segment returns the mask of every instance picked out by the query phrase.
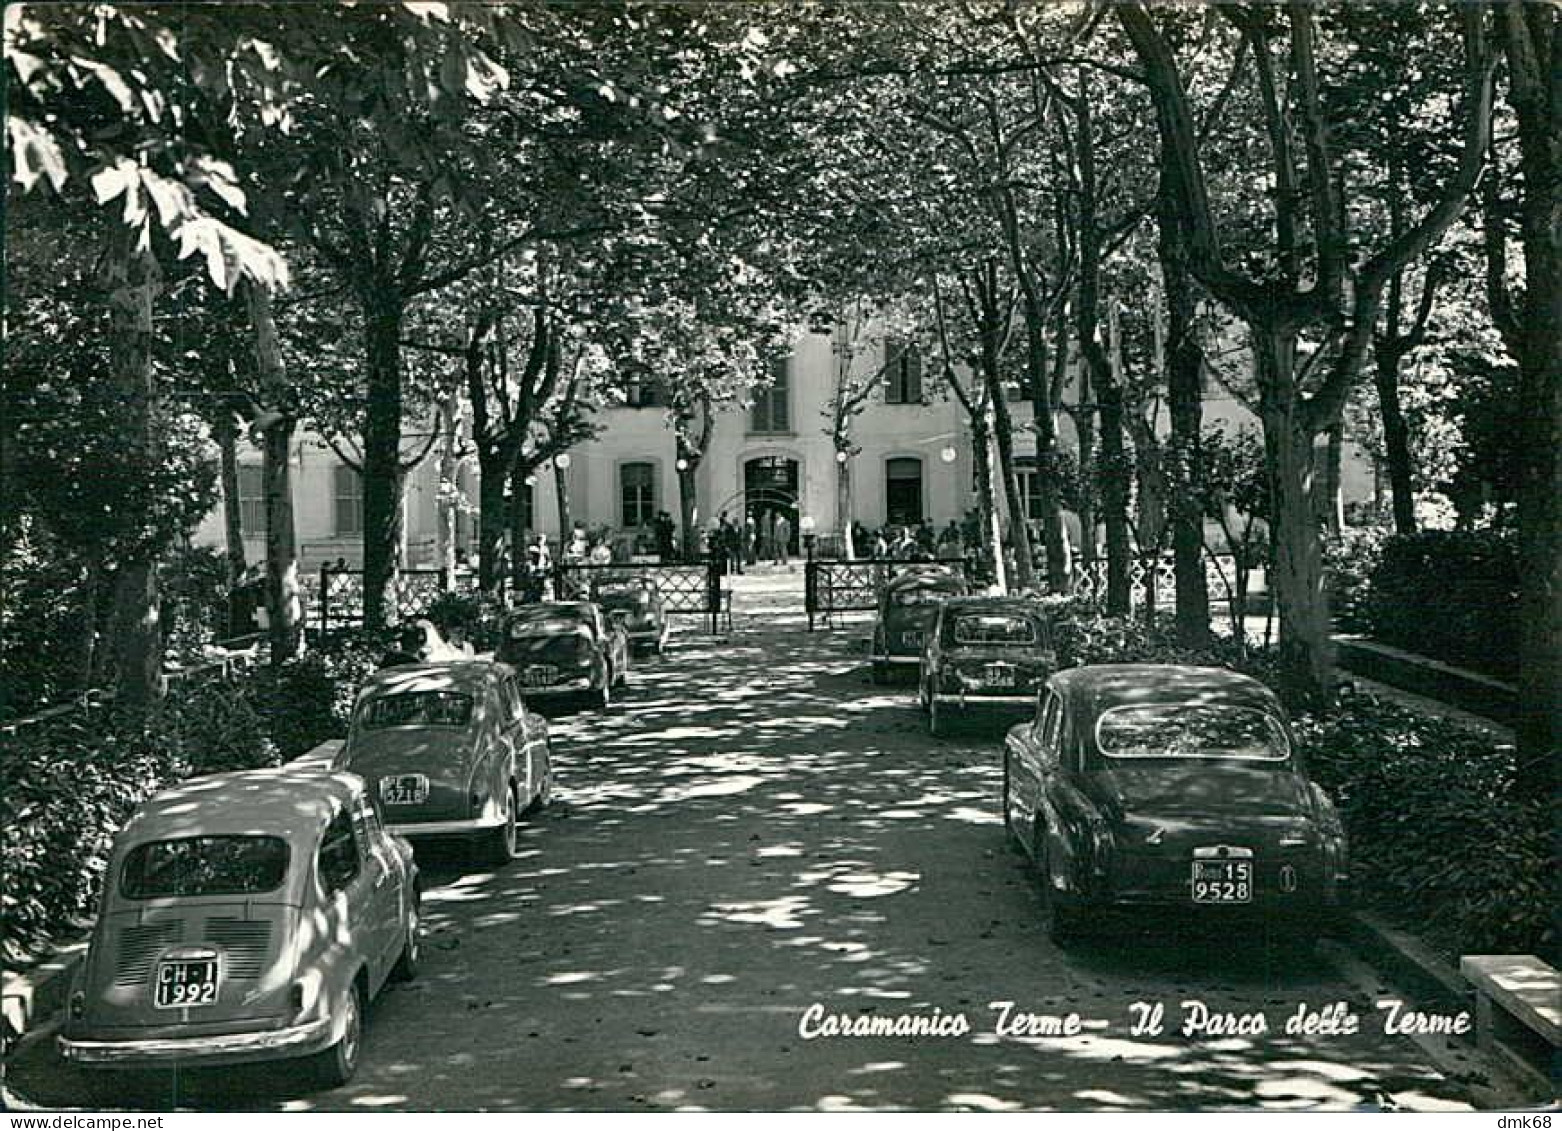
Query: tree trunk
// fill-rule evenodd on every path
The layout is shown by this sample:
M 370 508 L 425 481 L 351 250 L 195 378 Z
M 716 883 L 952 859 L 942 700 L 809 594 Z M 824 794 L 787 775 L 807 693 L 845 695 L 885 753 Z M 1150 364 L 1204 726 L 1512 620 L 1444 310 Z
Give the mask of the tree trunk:
M 1078 510 L 1081 529 L 1080 555 L 1083 568 L 1087 571 L 1093 570 L 1099 556 L 1097 539 L 1098 509 L 1096 505 L 1097 477 L 1096 409 L 1091 404 L 1088 380 L 1083 380 L 1080 387 L 1081 403 L 1073 416 L 1078 440 L 1078 468 L 1081 496 Z
M 110 310 L 110 361 L 107 375 L 119 395 L 125 478 L 136 485 L 150 482 L 160 468 L 163 453 L 159 434 L 160 400 L 156 386 L 152 352 L 154 302 L 161 289 L 161 273 L 149 249 L 137 246 L 137 233 L 114 218 L 107 219 L 112 228 L 101 279 Z M 132 710 L 147 709 L 163 696 L 160 600 L 155 567 L 159 547 L 134 534 L 115 549 L 121 558 L 116 564 L 107 669 L 112 675 L 117 703 Z
M 997 510 L 993 480 L 991 444 L 987 422 L 972 421 L 972 439 L 979 517 L 991 560 L 994 583 L 1001 591 L 1007 591 L 1007 573 L 1003 550 L 1001 527 Z
M 573 531 L 568 486 L 567 469 L 559 466 L 556 458 L 553 463 L 553 472 L 560 533 L 561 559 L 563 551 L 563 547 L 567 545 Z
M 296 550 L 290 462 L 294 425 L 292 418 L 285 418 L 265 431 L 263 445 L 263 478 L 266 519 L 266 589 L 271 664 L 278 665 L 298 655 L 302 646 L 303 601 Z
M 1260 394 L 1260 408 L 1272 499 L 1272 574 L 1269 587 L 1278 607 L 1280 626 L 1280 675 L 1297 702 L 1321 703 L 1327 700 L 1332 685 L 1332 651 L 1327 596 L 1324 588 L 1318 523 L 1309 490 L 1314 468 L 1313 436 L 1301 420 L 1294 379 L 1296 335 L 1292 330 L 1254 326 L 1250 327 Z
M 509 486 L 509 508 L 506 513 L 503 496 L 505 477 L 504 471 L 496 471 L 495 477 L 499 499 L 494 502 L 494 512 L 500 525 L 496 540 L 502 545 L 504 538 L 504 521 L 508 522 L 510 552 L 509 557 L 510 585 L 516 600 L 526 587 L 529 564 L 527 549 L 527 537 L 533 533 L 528 527 L 528 508 L 522 505 L 522 500 L 533 488 L 528 479 L 535 481 L 533 469 L 518 458 L 508 470 Z M 561 534 L 560 559 L 568 536 Z M 561 514 L 567 519 L 567 499 L 561 505 Z M 496 563 L 500 553 L 497 545 L 495 551 Z
M 1384 459 L 1387 465 L 1392 498 L 1392 509 L 1395 532 L 1402 535 L 1416 533 L 1409 429 L 1401 406 L 1398 375 L 1400 356 L 1379 349 L 1376 355 L 1374 378 L 1381 413 L 1384 442 Z
M 1131 491 L 1131 471 L 1123 437 L 1124 418 L 1123 393 L 1117 382 L 1109 378 L 1094 390 L 1101 418 L 1100 459 L 1100 476 L 1106 544 L 1107 574 L 1107 593 L 1106 610 L 1109 614 L 1126 615 L 1131 608 L 1131 548 L 1129 532 L 1128 508 Z
M 1325 465 L 1323 475 L 1315 480 L 1320 496 L 1317 500 L 1317 515 L 1324 529 L 1336 537 L 1343 527 L 1342 465 L 1344 420 L 1343 412 L 1334 418 L 1326 431 Z
M 999 477 L 1003 487 L 1010 519 L 1010 540 L 1014 548 L 1015 568 L 1015 587 L 1020 590 L 1031 589 L 1034 584 L 1034 573 L 1031 555 L 1028 514 L 1025 498 L 1020 490 L 1014 466 L 1012 421 L 1000 382 L 993 391 L 993 432 Z
M 1165 360 L 1171 430 L 1168 453 L 1172 467 L 1170 501 L 1175 583 L 1175 620 L 1178 643 L 1187 648 L 1203 648 L 1210 641 L 1210 614 L 1208 584 L 1204 561 L 1203 517 L 1197 487 L 1202 477 L 1202 351 L 1194 327 L 1195 299 L 1170 210 L 1175 207 L 1162 190 L 1160 256 L 1167 311 Z
M 846 460 L 837 459 L 837 520 L 841 533 L 842 552 L 846 561 L 855 558 L 853 523 L 852 481 L 849 454 Z
M 699 535 L 697 527 L 696 492 L 696 477 L 699 464 L 685 457 L 686 466 L 677 472 L 679 495 L 679 509 L 684 562 L 691 562 L 699 559 Z
M 405 306 L 399 296 L 378 291 L 364 302 L 367 367 L 367 399 L 363 437 L 362 493 L 363 603 L 365 632 L 379 632 L 396 618 L 396 598 L 403 519 L 401 500 L 401 452 L 402 385 L 400 366 L 400 333 Z
M 233 413 L 225 406 L 220 406 L 213 421 L 213 432 L 220 452 L 220 472 L 224 521 L 226 582 L 229 590 L 231 605 L 234 592 L 242 579 L 247 567 L 241 520 L 241 502 L 239 490 L 239 473 L 236 447 L 237 429 Z M 233 625 L 233 618 L 230 611 L 230 631 Z
M 481 446 L 478 451 L 479 475 L 478 562 L 479 587 L 483 593 L 498 597 L 504 583 L 503 564 L 502 560 L 507 524 L 505 505 L 505 489 L 508 470 L 504 465 L 501 452 L 490 446 Z
M 448 587 L 454 585 L 459 509 L 462 501 L 458 478 L 460 462 L 458 425 L 459 401 L 453 393 L 441 405 L 439 416 L 441 431 L 437 494 L 437 550 L 439 565 L 444 583 Z

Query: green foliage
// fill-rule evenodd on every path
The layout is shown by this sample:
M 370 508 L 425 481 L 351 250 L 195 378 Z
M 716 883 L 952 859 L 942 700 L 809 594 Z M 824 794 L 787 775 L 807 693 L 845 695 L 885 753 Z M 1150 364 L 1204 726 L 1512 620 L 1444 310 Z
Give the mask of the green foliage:
M 1379 641 L 1506 679 L 1515 679 L 1520 629 L 1518 617 L 1519 568 L 1513 538 L 1491 532 L 1422 531 L 1414 535 L 1392 537 L 1384 544 L 1379 562 L 1372 573 L 1364 610 L 1368 632 Z
M 78 560 L 62 551 L 59 541 L 29 515 L 20 516 L 17 535 L 0 567 L 0 675 L 0 718 L 18 718 L 60 702 L 83 687 L 85 662 L 91 629 L 86 616 L 90 576 Z
M 449 591 L 440 594 L 433 599 L 422 614 L 446 636 L 450 627 L 457 626 L 465 630 L 467 640 L 479 651 L 490 650 L 497 646 L 502 631 L 505 608 L 493 595 L 473 591 L 465 592 Z
M 1329 607 L 1339 631 L 1350 633 L 1368 633 L 1371 627 L 1367 609 L 1371 575 L 1377 567 L 1390 531 L 1383 527 L 1346 527 L 1338 536 L 1326 538 L 1323 544 L 1325 574 L 1329 597 Z
M 344 736 L 359 685 L 376 667 L 387 649 L 385 641 L 354 636 L 327 641 L 276 669 L 259 671 L 247 690 L 255 711 L 269 722 L 270 737 L 284 761 L 299 757 L 323 741 Z
M 227 564 L 221 552 L 211 547 L 184 546 L 176 549 L 163 562 L 159 577 L 163 599 L 162 616 L 165 627 L 166 658 L 182 665 L 193 666 L 205 660 L 205 648 L 227 635 Z
M 108 710 L 76 712 L 6 734 L 7 757 L 0 759 L 0 823 L 3 827 L 5 885 L 2 897 L 6 959 L 16 961 L 89 915 L 97 899 L 113 835 L 141 802 L 161 789 L 190 775 L 276 765 L 277 753 L 239 687 L 218 681 L 188 686 L 153 715 L 125 715 Z
M 1410 923 L 1453 952 L 1511 951 L 1544 953 L 1556 943 L 1550 916 L 1554 817 L 1543 804 L 1515 798 L 1513 750 L 1448 720 L 1427 717 L 1368 696 L 1353 696 L 1331 713 L 1295 719 L 1295 731 L 1315 776 L 1337 802 L 1351 841 L 1353 884 L 1358 900 Z

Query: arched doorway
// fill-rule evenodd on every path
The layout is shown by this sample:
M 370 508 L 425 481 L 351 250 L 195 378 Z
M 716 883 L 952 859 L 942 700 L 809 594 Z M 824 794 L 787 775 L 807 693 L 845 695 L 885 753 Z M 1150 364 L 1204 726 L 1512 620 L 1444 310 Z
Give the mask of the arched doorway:
M 784 516 L 789 526 L 788 552 L 797 555 L 800 536 L 798 502 L 800 483 L 799 462 L 781 454 L 753 458 L 745 461 L 743 478 L 744 518 L 753 518 L 760 531 L 768 530 L 774 516 Z

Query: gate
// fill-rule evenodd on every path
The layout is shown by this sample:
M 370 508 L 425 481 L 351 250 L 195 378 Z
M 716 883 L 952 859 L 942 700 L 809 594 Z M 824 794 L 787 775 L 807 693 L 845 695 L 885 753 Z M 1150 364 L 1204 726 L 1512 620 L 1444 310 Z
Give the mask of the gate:
M 835 614 L 854 611 L 877 611 L 885 587 L 894 576 L 908 568 L 937 565 L 962 572 L 969 583 L 973 579 L 975 562 L 972 558 L 942 559 L 935 562 L 877 558 L 848 560 L 810 560 L 805 563 L 805 603 L 809 631 L 813 631 L 817 617 L 829 624 Z
M 659 589 L 666 613 L 709 616 L 711 634 L 717 633 L 721 617 L 731 618 L 728 591 L 721 584 L 722 572 L 713 559 L 674 563 L 556 563 L 553 572 L 554 593 L 557 600 L 595 600 L 601 583 L 645 578 L 651 580 Z
M 360 629 L 363 625 L 363 573 L 362 569 L 328 564 L 321 567 L 318 592 L 313 603 L 319 614 L 315 627 L 321 634 Z M 398 621 L 419 614 L 440 594 L 450 588 L 444 571 L 436 569 L 405 569 L 399 571 L 393 603 Z

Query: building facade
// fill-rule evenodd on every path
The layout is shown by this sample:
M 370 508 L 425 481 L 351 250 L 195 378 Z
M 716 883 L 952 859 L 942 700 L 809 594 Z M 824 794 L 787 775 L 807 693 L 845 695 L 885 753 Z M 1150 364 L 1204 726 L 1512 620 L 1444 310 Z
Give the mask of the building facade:
M 703 530 L 724 514 L 732 521 L 786 514 L 796 552 L 800 531 L 810 526 L 828 541 L 850 520 L 871 529 L 928 522 L 939 528 L 976 507 L 970 426 L 961 404 L 933 381 L 914 348 L 888 335 L 853 344 L 838 333 L 802 333 L 788 356 L 773 363 L 769 386 L 717 413 L 708 450 L 696 473 L 696 523 Z M 569 452 L 563 475 L 570 524 L 651 543 L 651 523 L 660 510 L 679 520 L 677 449 L 664 398 L 654 384 L 627 388 L 624 403 L 600 409 L 601 434 Z M 301 568 L 307 571 L 342 560 L 353 566 L 361 562 L 362 500 L 357 473 L 319 439 L 305 434 L 294 443 L 294 507 Z M 433 566 L 440 560 L 440 464 L 436 451 L 408 475 L 404 495 L 404 566 Z M 850 514 L 842 513 L 837 452 L 830 408 L 844 369 L 849 378 L 872 386 L 849 427 Z M 259 451 L 240 444 L 239 505 L 248 559 L 257 561 L 265 551 Z M 453 525 L 457 547 L 475 553 L 477 481 L 475 460 L 464 460 L 454 470 L 455 497 L 461 499 Z M 546 468 L 531 487 L 529 527 L 556 541 L 563 535 L 554 469 Z M 1013 389 L 1008 396 L 1022 489 L 1034 497 L 1034 447 L 1030 402 Z M 1371 460 L 1347 444 L 1340 489 L 1348 502 L 1375 498 Z M 1243 405 L 1218 388 L 1206 389 L 1205 423 L 1257 424 Z M 195 536 L 203 544 L 220 545 L 224 536 L 221 512 L 208 516 Z M 1058 414 L 1059 445 L 1078 450 L 1071 419 Z M 1064 400 L 1078 402 L 1077 376 Z M 1164 409 L 1155 426 L 1167 430 Z

